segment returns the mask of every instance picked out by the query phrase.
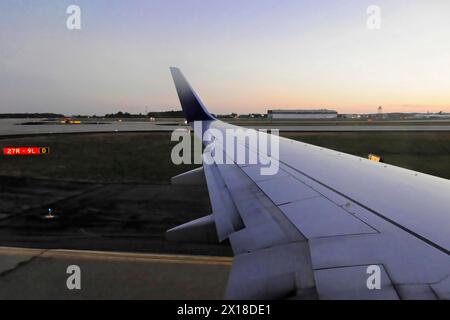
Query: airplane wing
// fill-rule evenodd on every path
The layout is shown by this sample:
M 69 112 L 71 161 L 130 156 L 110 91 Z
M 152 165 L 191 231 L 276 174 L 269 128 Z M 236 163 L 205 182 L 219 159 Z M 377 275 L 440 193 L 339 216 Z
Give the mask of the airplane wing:
M 207 130 L 210 138 L 205 144 L 203 159 L 211 159 L 213 155 L 221 154 L 226 163 L 215 161 L 204 161 L 203 167 L 172 178 L 173 183 L 187 184 L 207 183 L 213 214 L 167 231 L 167 239 L 178 241 L 229 241 L 235 255 L 225 296 L 226 299 L 268 299 L 289 298 L 312 299 L 450 299 L 450 181 L 448 180 L 292 140 L 280 138 L 278 153 L 269 148 L 265 151 L 253 147 L 244 139 L 240 143 L 251 155 L 278 163 L 278 171 L 270 176 L 262 174 L 263 163 L 240 163 L 231 157 L 231 151 L 226 146 L 226 130 L 241 130 L 240 134 L 248 135 L 254 133 L 253 129 L 242 129 L 218 120 L 208 112 L 178 68 L 170 68 L 186 119 L 194 128 L 195 134 L 201 137 Z M 198 121 L 202 121 L 200 126 L 193 126 Z

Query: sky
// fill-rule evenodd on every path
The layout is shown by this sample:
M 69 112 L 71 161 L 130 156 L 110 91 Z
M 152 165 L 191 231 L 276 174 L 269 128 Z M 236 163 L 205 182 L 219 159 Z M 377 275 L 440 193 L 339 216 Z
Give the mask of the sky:
M 214 113 L 265 113 L 267 109 L 331 108 L 341 113 L 375 113 L 380 105 L 385 112 L 450 112 L 450 0 L 160 0 L 1 0 L 0 5 L 0 112 L 46 112 L 100 115 L 121 110 L 133 113 L 179 109 L 179 104 L 169 70 L 170 66 L 179 66 L 206 106 Z M 67 7 L 74 4 L 81 8 L 81 30 L 70 30 L 66 27 Z M 366 10 L 371 4 L 381 8 L 380 28 L 373 30 L 367 27 L 368 14 Z

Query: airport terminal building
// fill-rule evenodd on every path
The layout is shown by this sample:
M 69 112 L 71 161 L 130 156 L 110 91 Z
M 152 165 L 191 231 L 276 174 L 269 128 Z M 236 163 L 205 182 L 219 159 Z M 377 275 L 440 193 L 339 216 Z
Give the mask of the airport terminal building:
M 322 109 L 296 109 L 291 110 L 283 109 L 279 109 L 275 110 L 268 110 L 267 115 L 267 119 L 334 119 L 338 117 L 338 113 L 334 110 Z

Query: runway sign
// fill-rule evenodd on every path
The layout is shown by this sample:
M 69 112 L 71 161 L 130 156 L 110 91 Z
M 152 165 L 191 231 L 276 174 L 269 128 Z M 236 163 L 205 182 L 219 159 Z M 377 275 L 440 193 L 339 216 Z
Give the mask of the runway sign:
M 24 156 L 41 155 L 45 155 L 50 153 L 50 148 L 48 147 L 7 147 L 3 148 L 3 154 L 7 156 Z

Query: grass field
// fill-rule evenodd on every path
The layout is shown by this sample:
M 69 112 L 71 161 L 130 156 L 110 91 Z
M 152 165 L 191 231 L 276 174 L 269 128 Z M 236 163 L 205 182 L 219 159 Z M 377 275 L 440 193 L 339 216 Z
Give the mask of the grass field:
M 321 133 L 283 133 L 282 135 L 289 138 L 355 155 L 367 158 L 369 152 L 382 156 L 384 162 L 394 165 L 445 178 L 450 180 L 450 132 L 350 132 L 334 133 L 330 132 L 325 132 Z
M 171 149 L 177 143 L 170 141 L 170 133 L 125 133 L 97 134 L 74 134 L 0 139 L 0 147 L 13 146 L 50 146 L 51 154 L 47 156 L 21 157 L 12 157 L 0 156 L 0 175 L 7 176 L 29 177 L 73 181 L 99 182 L 110 183 L 119 182 L 124 183 L 145 183 L 164 184 L 169 182 L 170 177 L 196 167 L 192 165 L 175 166 L 170 158 Z M 422 132 L 400 133 L 378 132 L 347 132 L 343 133 L 282 133 L 286 137 L 364 157 L 371 153 L 380 154 L 387 163 L 450 179 L 450 132 Z
M 172 163 L 170 156 L 172 148 L 176 143 L 170 140 L 170 133 L 96 133 L 92 134 L 69 134 L 6 139 L 0 140 L 0 147 L 13 146 L 49 146 L 51 151 L 50 155 L 26 157 L 12 157 L 0 156 L 0 175 L 53 179 L 69 181 L 119 183 L 168 183 L 171 176 L 194 168 L 194 166 L 184 165 L 177 166 Z

